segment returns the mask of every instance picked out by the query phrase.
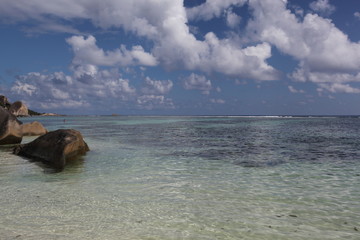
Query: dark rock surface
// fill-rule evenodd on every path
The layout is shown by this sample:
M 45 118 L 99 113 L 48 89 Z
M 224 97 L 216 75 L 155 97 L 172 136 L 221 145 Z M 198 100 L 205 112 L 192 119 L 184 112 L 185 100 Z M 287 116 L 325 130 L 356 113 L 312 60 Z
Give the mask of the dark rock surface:
M 9 109 L 11 105 L 6 96 L 0 95 L 0 106 L 6 109 Z
M 15 102 L 11 105 L 9 109 L 10 113 L 14 114 L 16 116 L 29 116 L 29 114 L 28 109 L 26 105 L 20 101 L 17 101 Z
M 17 144 L 21 142 L 22 140 L 21 124 L 22 124 L 18 119 L 7 110 L 2 107 L 0 107 L 0 145 L 13 144 Z
M 39 137 L 33 141 L 27 144 L 19 145 L 14 148 L 14 154 L 28 158 L 29 158 L 35 161 L 40 161 L 58 170 L 62 170 L 68 162 L 75 159 L 89 151 L 89 147 L 83 139 L 81 133 L 75 130 L 71 129 L 62 129 L 50 132 Z

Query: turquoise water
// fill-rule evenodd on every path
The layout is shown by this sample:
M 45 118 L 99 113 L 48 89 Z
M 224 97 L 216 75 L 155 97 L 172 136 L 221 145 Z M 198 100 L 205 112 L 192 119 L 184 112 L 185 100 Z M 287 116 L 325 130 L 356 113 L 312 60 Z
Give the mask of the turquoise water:
M 91 150 L 87 155 L 65 168 L 64 172 L 54 173 L 43 166 L 11 154 L 11 147 L 0 147 L 0 239 L 311 239 L 360 239 L 360 118 L 316 118 L 212 117 L 94 117 L 57 117 L 23 118 L 24 122 L 39 120 L 50 130 L 62 128 L 74 128 L 81 131 Z M 31 141 L 33 137 L 22 140 L 26 142 Z

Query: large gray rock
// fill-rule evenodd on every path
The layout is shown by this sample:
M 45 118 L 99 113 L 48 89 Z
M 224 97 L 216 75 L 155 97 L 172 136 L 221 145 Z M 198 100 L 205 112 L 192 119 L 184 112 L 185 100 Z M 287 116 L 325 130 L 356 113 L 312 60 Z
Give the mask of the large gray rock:
M 10 113 L 14 114 L 16 116 L 29 116 L 29 114 L 28 109 L 26 105 L 20 101 L 17 101 L 15 102 L 11 105 L 9 109 Z
M 46 134 L 48 132 L 47 130 L 40 122 L 34 121 L 35 122 L 28 123 L 21 125 L 21 129 L 23 137 L 24 136 L 38 136 Z
M 62 170 L 68 162 L 79 157 L 80 156 L 85 154 L 89 149 L 80 132 L 72 129 L 63 129 L 59 130 L 53 131 L 39 137 L 33 141 L 27 144 L 19 145 L 14 148 L 14 154 L 15 154 L 29 158 L 35 161 L 40 161 L 51 166 L 58 170 Z
M 0 145 L 13 144 L 17 144 L 21 142 L 22 140 L 21 124 L 22 124 L 18 119 L 7 110 L 2 107 L 0 107 Z

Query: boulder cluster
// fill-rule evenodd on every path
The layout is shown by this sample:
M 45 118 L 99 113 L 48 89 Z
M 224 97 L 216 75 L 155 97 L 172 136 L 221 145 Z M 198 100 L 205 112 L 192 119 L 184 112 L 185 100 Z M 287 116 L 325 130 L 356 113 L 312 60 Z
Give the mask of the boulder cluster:
M 62 170 L 68 162 L 79 157 L 89 151 L 89 147 L 83 139 L 81 133 L 73 129 L 62 129 L 50 132 L 39 122 L 36 121 L 24 124 L 16 118 L 18 117 L 29 116 L 28 109 L 25 104 L 19 101 L 12 104 L 11 105 L 5 96 L 0 96 L 0 145 L 16 145 L 13 152 L 14 154 L 28 158 L 35 161 L 39 161 L 48 165 L 58 170 Z M 24 136 L 40 136 L 32 142 L 25 144 L 20 144 Z
M 29 111 L 26 105 L 20 101 L 17 101 L 12 104 L 8 101 L 7 97 L 1 95 L 0 98 L 0 106 L 9 111 L 9 112 L 17 117 L 24 117 L 29 116 Z

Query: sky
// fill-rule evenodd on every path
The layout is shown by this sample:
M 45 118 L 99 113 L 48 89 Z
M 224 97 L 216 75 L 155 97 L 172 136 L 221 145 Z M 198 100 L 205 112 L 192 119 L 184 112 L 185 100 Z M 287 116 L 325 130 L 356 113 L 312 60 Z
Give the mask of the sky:
M 22 100 L 32 110 L 65 114 L 179 115 L 360 115 L 360 0 L 122 0 L 48 0 L 0 0 L 0 94 L 7 96 L 11 102 Z

